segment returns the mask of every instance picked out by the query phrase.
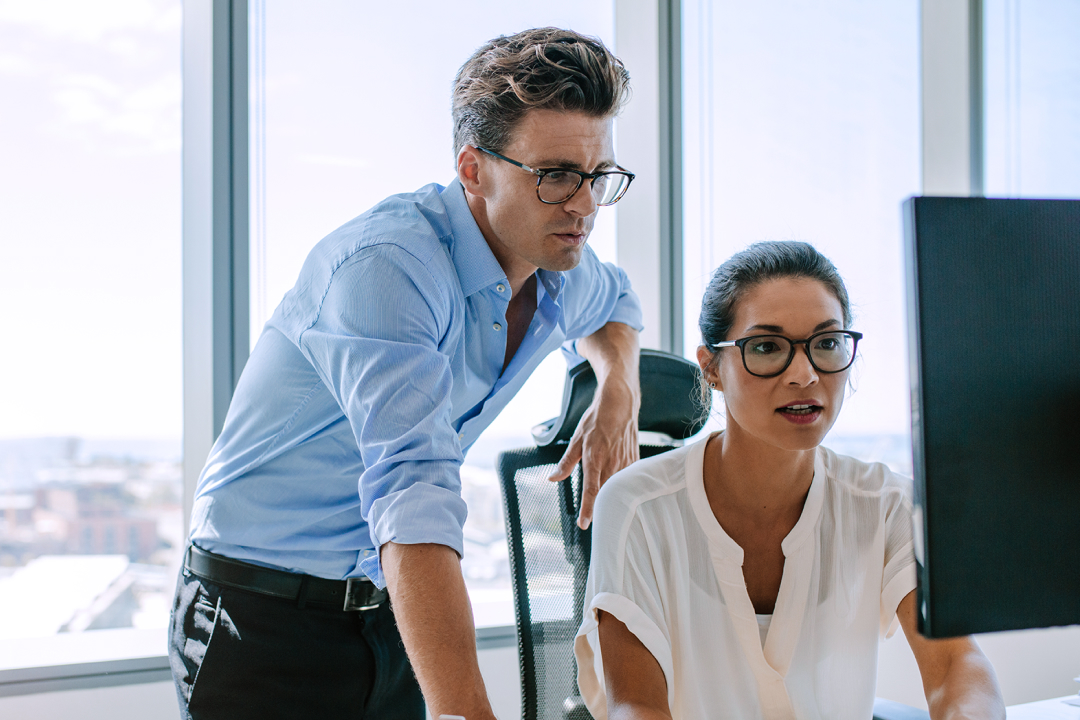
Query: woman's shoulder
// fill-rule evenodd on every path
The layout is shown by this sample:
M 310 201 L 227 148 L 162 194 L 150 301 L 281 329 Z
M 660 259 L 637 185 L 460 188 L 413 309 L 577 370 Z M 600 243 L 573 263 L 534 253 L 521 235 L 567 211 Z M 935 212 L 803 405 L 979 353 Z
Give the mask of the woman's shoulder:
M 841 454 L 823 446 L 818 446 L 818 460 L 824 467 L 825 473 L 832 483 L 857 494 L 873 494 L 886 495 L 899 494 L 910 499 L 912 488 L 912 479 L 894 471 L 886 464 L 879 462 L 868 462 L 849 456 Z
M 677 494 L 686 488 L 686 464 L 688 455 L 695 449 L 695 445 L 686 445 L 640 460 L 612 476 L 601 489 L 597 498 L 597 512 L 610 516 L 623 516 L 638 514 L 645 507 L 655 506 L 654 501 Z

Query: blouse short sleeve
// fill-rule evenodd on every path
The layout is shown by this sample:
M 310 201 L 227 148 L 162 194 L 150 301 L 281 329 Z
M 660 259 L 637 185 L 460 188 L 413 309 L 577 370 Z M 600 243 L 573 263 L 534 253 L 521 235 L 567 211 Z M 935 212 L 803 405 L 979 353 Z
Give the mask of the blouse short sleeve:
M 582 697 L 593 716 L 599 720 L 606 718 L 606 703 L 601 656 L 598 637 L 598 612 L 602 611 L 615 616 L 639 639 L 659 663 L 667 681 L 669 706 L 673 701 L 673 670 L 672 643 L 665 618 L 666 599 L 660 589 L 663 583 L 658 576 L 656 551 L 667 539 L 660 537 L 643 522 L 638 511 L 643 504 L 669 492 L 670 488 L 649 488 L 648 477 L 639 477 L 625 471 L 607 482 L 598 495 L 592 533 L 592 554 L 585 595 L 583 621 L 575 641 L 575 652 L 578 662 L 578 679 Z
M 880 606 L 881 625 L 880 630 L 883 636 L 890 637 L 894 634 L 899 624 L 896 612 L 900 602 L 916 587 L 916 569 L 914 553 L 914 530 L 912 516 L 911 483 L 909 479 L 890 473 L 887 480 L 884 507 L 884 549 L 885 553 Z

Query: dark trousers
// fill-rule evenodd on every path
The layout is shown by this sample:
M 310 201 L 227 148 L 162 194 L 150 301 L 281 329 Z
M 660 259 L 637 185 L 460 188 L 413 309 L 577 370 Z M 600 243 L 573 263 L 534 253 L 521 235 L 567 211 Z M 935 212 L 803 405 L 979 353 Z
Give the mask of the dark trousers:
M 402 643 L 389 602 L 369 611 L 349 612 L 326 606 L 299 607 L 296 602 L 221 586 L 180 571 L 171 619 L 169 656 L 183 719 L 199 720 L 217 718 L 232 720 L 284 718 L 423 720 L 426 708 Z

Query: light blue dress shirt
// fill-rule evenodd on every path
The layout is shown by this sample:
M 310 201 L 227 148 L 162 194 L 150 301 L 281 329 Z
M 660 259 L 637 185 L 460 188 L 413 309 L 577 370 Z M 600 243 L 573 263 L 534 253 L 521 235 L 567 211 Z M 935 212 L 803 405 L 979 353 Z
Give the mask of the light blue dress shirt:
M 572 340 L 590 335 L 611 320 L 641 329 L 641 309 L 623 270 L 599 261 L 587 245 L 578 268 L 565 273 L 537 271 L 537 308 L 527 333 L 505 372 L 506 312 L 511 293 L 507 277 L 482 236 L 457 180 L 445 188 L 431 184 L 412 194 L 394 195 L 322 239 L 308 256 L 298 278 L 265 327 L 241 375 L 221 433 L 198 480 L 190 539 L 206 550 L 245 561 L 332 579 L 367 576 L 381 587 L 385 585 L 376 549 L 386 542 L 444 544 L 462 554 L 466 506 L 459 493 L 462 456 L 548 353 L 561 346 L 574 361 Z

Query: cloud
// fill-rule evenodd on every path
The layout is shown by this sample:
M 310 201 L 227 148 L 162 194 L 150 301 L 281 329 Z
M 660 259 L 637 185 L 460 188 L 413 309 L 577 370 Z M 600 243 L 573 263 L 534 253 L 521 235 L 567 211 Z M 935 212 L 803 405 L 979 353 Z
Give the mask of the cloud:
M 51 0 L 47 2 L 20 0 L 0 0 L 0 24 L 15 25 L 50 36 L 96 42 L 111 33 L 136 29 L 149 29 L 164 31 L 180 24 L 180 3 L 175 0 L 110 0 L 106 2 L 93 2 L 85 0 Z
M 60 112 L 57 130 L 66 135 L 74 135 L 95 146 L 100 140 L 122 140 L 129 150 L 156 151 L 175 149 L 179 141 L 180 131 L 180 78 L 178 74 L 158 76 L 138 85 L 120 85 L 101 75 L 91 74 L 73 74 L 63 78 L 54 91 L 53 99 Z
M 174 151 L 179 147 L 181 114 L 180 41 L 180 0 L 142 0 L 19 2 L 0 0 L 0 76 L 15 81 L 4 86 L 10 102 L 21 107 L 45 107 L 41 130 L 74 143 L 95 154 L 128 155 Z

